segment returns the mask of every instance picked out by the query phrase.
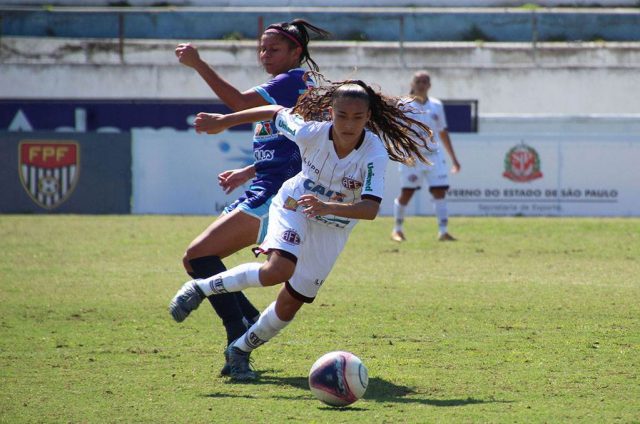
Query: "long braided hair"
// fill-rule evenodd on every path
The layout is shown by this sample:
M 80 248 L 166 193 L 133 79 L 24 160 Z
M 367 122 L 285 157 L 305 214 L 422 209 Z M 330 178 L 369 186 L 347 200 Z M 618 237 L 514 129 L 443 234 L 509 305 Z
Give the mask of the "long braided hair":
M 298 114 L 306 121 L 326 121 L 331 119 L 328 110 L 338 98 L 355 98 L 360 99 L 368 103 L 371 115 L 366 128 L 378 136 L 382 140 L 391 160 L 410 165 L 414 164 L 416 158 L 425 163 L 430 164 L 429 160 L 421 153 L 425 149 L 429 150 L 428 141 L 433 137 L 433 131 L 426 125 L 408 116 L 405 112 L 399 98 L 387 96 L 376 91 L 361 80 L 350 80 L 335 82 L 331 82 L 318 73 L 311 73 L 316 80 L 325 83 L 308 91 L 299 98 L 293 112 Z
M 265 29 L 264 33 L 273 32 L 277 33 L 289 43 L 292 48 L 301 47 L 302 51 L 300 58 L 300 63 L 305 63 L 314 71 L 319 71 L 319 68 L 315 61 L 312 59 L 308 50 L 308 44 L 312 38 L 311 35 L 314 35 L 313 39 L 325 39 L 330 37 L 331 35 L 328 31 L 313 25 L 303 19 L 295 19 L 290 22 L 286 22 L 271 24 Z

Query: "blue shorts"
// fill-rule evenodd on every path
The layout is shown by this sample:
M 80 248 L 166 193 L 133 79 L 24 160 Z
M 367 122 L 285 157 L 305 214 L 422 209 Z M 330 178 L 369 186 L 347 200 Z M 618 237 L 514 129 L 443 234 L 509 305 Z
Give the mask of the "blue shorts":
M 259 244 L 263 241 L 266 235 L 268 226 L 269 210 L 274 193 L 257 186 L 251 186 L 243 195 L 224 209 L 222 213 L 223 215 L 229 213 L 234 210 L 238 209 L 247 214 L 256 217 L 260 222 L 260 226 L 256 243 Z

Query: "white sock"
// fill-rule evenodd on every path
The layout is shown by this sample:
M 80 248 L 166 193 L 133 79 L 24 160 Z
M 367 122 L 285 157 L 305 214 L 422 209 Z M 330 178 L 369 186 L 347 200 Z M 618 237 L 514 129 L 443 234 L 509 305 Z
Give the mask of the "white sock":
M 394 205 L 393 210 L 395 221 L 394 227 L 394 231 L 403 231 L 403 225 L 405 214 L 406 206 L 400 204 L 397 198 L 394 201 Z
M 235 267 L 226 271 L 204 279 L 195 280 L 197 285 L 207 297 L 216 294 L 241 291 L 250 287 L 260 287 L 262 286 L 259 280 L 259 270 L 262 264 L 260 263 L 247 263 Z
M 448 219 L 448 215 L 446 199 L 433 199 L 434 208 L 436 216 L 438 221 L 438 225 L 440 234 L 443 234 L 447 232 Z
M 257 322 L 248 329 L 246 333 L 233 343 L 234 346 L 246 352 L 250 352 L 268 341 L 274 337 L 292 321 L 283 321 L 276 315 L 275 306 L 276 302 L 274 300 L 263 312 Z

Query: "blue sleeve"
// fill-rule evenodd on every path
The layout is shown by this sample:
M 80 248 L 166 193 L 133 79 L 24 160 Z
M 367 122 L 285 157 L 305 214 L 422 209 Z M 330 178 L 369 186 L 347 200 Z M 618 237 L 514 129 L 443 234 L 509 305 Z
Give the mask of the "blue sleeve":
M 278 75 L 266 83 L 255 87 L 254 90 L 259 94 L 270 104 L 275 104 L 287 107 L 293 107 L 296 103 L 299 96 L 301 94 L 305 91 L 306 87 L 300 76 L 289 73 L 284 73 Z

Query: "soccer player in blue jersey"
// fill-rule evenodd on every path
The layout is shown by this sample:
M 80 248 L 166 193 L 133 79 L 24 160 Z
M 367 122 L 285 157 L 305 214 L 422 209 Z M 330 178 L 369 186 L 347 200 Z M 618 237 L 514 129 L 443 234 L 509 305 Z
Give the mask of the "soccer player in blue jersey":
M 228 193 L 253 178 L 249 188 L 243 195 L 225 209 L 220 217 L 216 220 L 190 243 L 183 258 L 183 264 L 188 274 L 194 278 L 206 278 L 227 270 L 222 259 L 250 245 L 261 242 L 266 233 L 269 205 L 283 182 L 298 173 L 301 168 L 299 150 L 295 143 L 278 134 L 272 121 L 266 120 L 256 124 L 253 142 L 255 164 L 244 168 L 226 171 L 219 175 L 219 185 Z M 300 67 L 304 63 L 317 72 L 318 67 L 309 54 L 308 45 L 312 35 L 318 38 L 327 38 L 329 33 L 301 19 L 269 25 L 261 35 L 259 57 L 261 65 L 272 78 L 263 84 L 241 92 L 220 76 L 213 68 L 201 59 L 196 47 L 191 44 L 179 44 L 175 51 L 176 55 L 181 63 L 196 70 L 218 97 L 234 111 L 238 111 L 264 105 L 294 106 L 299 96 L 307 90 L 312 81 L 304 79 L 305 70 Z M 242 335 L 259 316 L 259 312 L 241 292 L 210 298 L 211 304 L 221 318 L 226 330 L 228 344 Z M 229 373 L 229 367 L 226 363 L 220 374 L 225 375 Z

